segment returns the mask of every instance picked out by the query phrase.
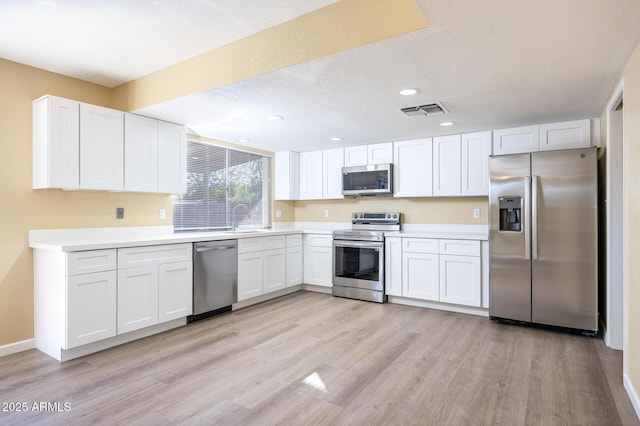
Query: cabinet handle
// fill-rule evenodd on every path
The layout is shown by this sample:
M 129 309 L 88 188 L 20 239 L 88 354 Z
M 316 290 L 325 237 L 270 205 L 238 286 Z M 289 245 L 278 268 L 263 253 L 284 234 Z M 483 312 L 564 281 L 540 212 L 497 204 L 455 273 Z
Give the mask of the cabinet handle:
M 223 250 L 232 249 L 236 247 L 234 246 L 223 246 L 221 247 L 210 247 L 196 248 L 196 252 L 198 253 L 210 251 L 219 250 Z

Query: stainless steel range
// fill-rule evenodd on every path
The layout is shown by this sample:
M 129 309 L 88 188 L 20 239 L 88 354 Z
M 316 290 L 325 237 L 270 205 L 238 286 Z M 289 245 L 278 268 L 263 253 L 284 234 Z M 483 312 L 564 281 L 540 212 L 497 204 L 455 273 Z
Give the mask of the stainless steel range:
M 334 296 L 344 297 L 381 303 L 386 302 L 384 282 L 384 232 L 399 231 L 401 214 L 397 212 L 383 212 L 373 213 L 357 212 L 352 214 L 352 230 L 333 231 L 333 284 L 332 291 Z

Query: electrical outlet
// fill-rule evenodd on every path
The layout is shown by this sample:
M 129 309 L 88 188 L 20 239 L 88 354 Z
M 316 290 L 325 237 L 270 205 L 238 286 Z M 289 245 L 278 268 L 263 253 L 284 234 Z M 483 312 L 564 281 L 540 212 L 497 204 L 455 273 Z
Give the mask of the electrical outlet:
M 330 212 L 327 208 L 324 212 L 324 217 L 328 218 L 329 216 L 330 218 Z
M 473 211 L 473 217 L 476 219 L 480 218 L 481 213 L 481 209 L 477 208 L 476 207 Z
M 161 220 L 165 220 L 166 218 L 166 209 L 162 208 L 160 209 L 159 210 L 159 217 Z
M 116 218 L 119 219 L 123 219 L 124 217 L 124 208 L 120 207 L 118 207 L 116 213 Z
M 277 211 L 276 209 L 276 216 L 277 218 L 281 218 L 282 216 L 282 211 L 278 209 Z

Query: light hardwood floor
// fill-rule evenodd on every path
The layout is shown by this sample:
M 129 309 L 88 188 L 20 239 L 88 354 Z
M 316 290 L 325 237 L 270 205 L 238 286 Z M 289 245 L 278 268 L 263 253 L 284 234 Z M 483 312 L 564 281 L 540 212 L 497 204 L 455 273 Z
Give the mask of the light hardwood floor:
M 448 425 L 640 425 L 622 386 L 621 353 L 606 348 L 602 340 L 496 323 L 481 317 L 389 304 L 382 305 L 307 292 L 301 292 L 192 324 L 185 327 L 61 364 L 35 350 L 0 358 L 0 402 L 27 403 L 28 412 L 0 412 L 0 424 L 196 424 L 307 425 L 311 424 Z M 61 412 L 31 411 L 34 402 L 59 403 Z

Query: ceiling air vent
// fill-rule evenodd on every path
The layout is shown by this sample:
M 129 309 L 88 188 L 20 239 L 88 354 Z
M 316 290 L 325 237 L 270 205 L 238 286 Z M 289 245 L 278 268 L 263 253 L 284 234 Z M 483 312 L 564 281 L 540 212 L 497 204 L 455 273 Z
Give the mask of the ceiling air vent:
M 448 113 L 448 112 L 441 103 L 437 102 L 435 103 L 427 104 L 416 106 L 401 108 L 401 111 L 408 117 L 424 116 L 441 115 Z

